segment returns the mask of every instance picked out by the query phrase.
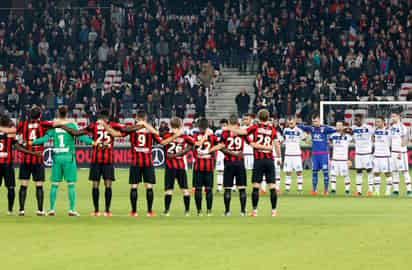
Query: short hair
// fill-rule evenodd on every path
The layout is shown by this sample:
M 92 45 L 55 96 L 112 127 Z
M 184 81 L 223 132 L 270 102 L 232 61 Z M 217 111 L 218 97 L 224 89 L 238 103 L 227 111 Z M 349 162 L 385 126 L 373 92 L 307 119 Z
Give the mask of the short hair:
M 34 120 L 37 119 L 39 119 L 41 116 L 41 111 L 40 107 L 39 107 L 35 105 L 35 106 L 32 107 L 30 111 L 30 118 Z
M 181 127 L 181 123 L 182 123 L 180 118 L 176 117 L 172 117 L 174 118 L 171 118 L 170 123 L 171 127 L 174 128 L 179 128 Z
M 144 120 L 145 119 L 147 115 L 145 111 L 143 110 L 139 110 L 137 113 L 137 119 L 142 120 Z
M 207 119 L 205 118 L 200 118 L 198 121 L 198 125 L 199 129 L 203 131 L 207 129 L 209 125 L 209 123 Z
M 99 115 L 100 118 L 105 119 L 109 118 L 109 111 L 106 109 L 101 109 Z
M 402 108 L 400 107 L 396 107 L 392 109 L 391 113 L 394 114 L 400 115 L 402 112 Z
M 234 114 L 232 114 L 229 118 L 229 124 L 233 125 L 237 125 L 238 123 L 238 119 L 236 115 Z
M 317 113 L 313 113 L 315 114 L 312 114 L 311 118 L 313 119 L 320 118 L 320 115 Z
M 6 127 L 10 126 L 10 123 L 11 121 L 8 115 L 4 114 L 0 114 L 0 126 Z
M 68 110 L 67 106 L 63 105 L 62 105 L 58 107 L 58 113 L 60 118 L 64 118 L 67 117 L 68 111 Z
M 224 119 L 221 119 L 219 123 L 222 124 L 228 124 L 228 120 L 226 118 L 222 118 Z
M 358 114 L 355 114 L 355 118 L 358 118 L 363 119 L 364 115 L 360 113 L 356 113 Z
M 385 118 L 382 116 L 378 116 L 375 118 L 382 120 L 384 122 L 385 122 Z
M 269 120 L 270 113 L 269 112 L 267 109 L 262 109 L 258 111 L 258 117 L 260 121 L 265 122 Z
M 247 113 L 243 114 L 243 117 L 251 117 L 251 114 Z
M 295 120 L 295 117 L 293 116 L 288 116 L 287 119 L 287 121 L 290 121 Z

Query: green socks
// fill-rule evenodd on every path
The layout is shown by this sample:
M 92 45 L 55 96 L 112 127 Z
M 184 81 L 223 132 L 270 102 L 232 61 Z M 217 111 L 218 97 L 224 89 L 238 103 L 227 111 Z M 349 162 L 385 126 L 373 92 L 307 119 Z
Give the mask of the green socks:
M 55 211 L 55 206 L 57 194 L 58 189 L 58 185 L 53 184 L 51 185 L 50 194 L 50 211 Z
M 75 184 L 73 183 L 69 183 L 68 185 L 68 189 L 69 207 L 70 211 L 75 211 L 75 205 L 76 195 Z

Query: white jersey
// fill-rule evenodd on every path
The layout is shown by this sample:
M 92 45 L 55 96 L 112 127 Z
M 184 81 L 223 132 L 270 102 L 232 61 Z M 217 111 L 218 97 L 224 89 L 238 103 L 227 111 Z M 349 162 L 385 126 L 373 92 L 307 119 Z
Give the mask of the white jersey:
M 330 139 L 332 142 L 333 148 L 333 152 L 332 159 L 336 161 L 347 161 L 348 159 L 348 155 L 349 145 L 352 140 L 352 136 L 348 134 L 341 134 L 336 132 L 336 133 L 331 134 Z
M 374 132 L 375 143 L 375 147 L 374 156 L 377 157 L 390 157 L 390 153 L 391 139 L 390 131 L 388 129 L 384 128 L 385 129 L 376 129 Z
M 300 144 L 302 139 L 303 141 L 305 134 L 302 130 L 297 127 L 293 127 L 295 128 L 285 128 L 283 131 L 283 143 L 285 146 L 285 156 L 301 156 L 301 149 Z
M 364 124 L 360 126 L 353 125 L 352 128 L 353 137 L 355 144 L 355 150 L 356 154 L 366 155 L 368 154 L 372 154 L 372 149 L 373 145 L 372 138 L 374 132 L 373 128 L 365 124 Z
M 397 124 L 393 124 L 390 128 L 391 142 L 392 152 L 397 152 L 397 153 L 401 152 L 406 153 L 407 151 L 407 146 L 402 146 L 402 142 L 403 138 L 407 138 L 408 134 L 408 130 L 405 125 L 401 124 L 403 123 L 399 123 Z

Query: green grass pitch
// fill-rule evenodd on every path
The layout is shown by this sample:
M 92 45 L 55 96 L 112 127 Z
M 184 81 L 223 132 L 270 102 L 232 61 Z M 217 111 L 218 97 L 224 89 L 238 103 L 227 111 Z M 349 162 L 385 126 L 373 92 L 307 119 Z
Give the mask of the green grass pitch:
M 163 170 L 157 170 L 157 182 L 154 206 L 158 217 L 148 218 L 144 215 L 146 207 L 144 189 L 139 190 L 139 217 L 133 218 L 127 216 L 129 212 L 128 171 L 117 169 L 117 180 L 114 184 L 112 209 L 114 216 L 110 218 L 89 216 L 92 210 L 91 191 L 87 170 L 79 170 L 79 179 L 77 189 L 77 209 L 83 216 L 76 218 L 66 216 L 68 205 L 65 183 L 59 190 L 56 217 L 34 217 L 35 210 L 34 187 L 32 183 L 29 190 L 25 217 L 6 216 L 6 193 L 3 187 L 0 192 L 0 251 L 1 269 L 63 270 L 68 269 L 80 270 L 127 269 L 249 269 L 352 269 L 409 269 L 411 257 L 412 199 L 404 198 L 386 198 L 322 197 L 296 196 L 293 190 L 291 195 L 281 195 L 279 199 L 279 217 L 271 218 L 268 196 L 260 197 L 259 217 L 240 217 L 238 194 L 232 196 L 232 217 L 223 217 L 223 199 L 221 194 L 215 194 L 214 217 L 198 217 L 194 215 L 194 199 L 190 200 L 193 217 L 183 217 L 183 204 L 180 191 L 176 190 L 172 203 L 172 217 L 159 216 L 163 208 Z M 305 175 L 305 193 L 310 194 L 310 170 Z M 339 194 L 343 194 L 343 179 L 338 178 Z M 49 185 L 46 186 L 45 205 L 47 209 Z M 101 185 L 101 208 L 103 208 L 103 189 Z M 247 205 L 250 211 L 250 192 Z

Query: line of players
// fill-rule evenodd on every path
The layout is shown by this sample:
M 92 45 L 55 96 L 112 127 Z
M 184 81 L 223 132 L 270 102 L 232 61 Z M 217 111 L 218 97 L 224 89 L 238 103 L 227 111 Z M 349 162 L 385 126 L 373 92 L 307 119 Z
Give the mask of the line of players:
M 43 208 L 43 196 L 44 168 L 41 154 L 43 150 L 42 144 L 53 139 L 53 160 L 63 152 L 67 153 L 67 164 L 59 161 L 58 165 L 52 167 L 52 188 L 50 192 L 50 214 L 55 215 L 54 208 L 58 184 L 64 179 L 68 183 L 70 207 L 69 215 L 78 215 L 74 208 L 75 196 L 74 186 L 77 180 L 73 142 L 69 137 L 91 135 L 92 139 L 83 139 L 93 146 L 92 157 L 89 179 L 93 182 L 92 193 L 94 208 L 93 216 L 99 216 L 99 183 L 103 178 L 105 186 L 105 216 L 111 216 L 110 208 L 112 193 L 112 182 L 115 180 L 112 153 L 114 137 L 121 137 L 129 135 L 131 145 L 132 159 L 129 176 L 131 209 L 130 216 L 137 216 L 138 186 L 143 182 L 146 188 L 147 216 L 153 217 L 153 185 L 156 183 L 152 155 L 152 145 L 154 141 L 165 146 L 166 154 L 164 215 L 169 215 L 173 187 L 176 179 L 183 192 L 185 215 L 189 215 L 190 200 L 184 159 L 184 155 L 191 150 L 194 154 L 193 183 L 195 189 L 194 196 L 198 215 L 202 215 L 202 190 L 205 188 L 207 215 L 212 215 L 213 197 L 213 179 L 215 163 L 215 151 L 222 151 L 225 155 L 224 184 L 226 188 L 231 188 L 236 178 L 240 195 L 241 215 L 246 215 L 246 174 L 243 156 L 245 142 L 254 148 L 254 157 L 252 202 L 253 210 L 251 215 L 256 217 L 259 198 L 259 188 L 264 176 L 269 184 L 272 216 L 277 216 L 277 195 L 275 187 L 275 174 L 273 158 L 273 150 L 280 156 L 280 147 L 276 139 L 277 135 L 269 120 L 269 113 L 266 109 L 259 112 L 259 123 L 244 130 L 237 127 L 237 117 L 231 117 L 229 124 L 219 140 L 208 128 L 208 122 L 205 118 L 198 121 L 199 132 L 190 136 L 182 134 L 182 120 L 177 118 L 171 119 L 171 132 L 159 136 L 159 132 L 146 122 L 146 114 L 142 111 L 137 114 L 136 124 L 131 127 L 125 127 L 108 120 L 108 113 L 104 110 L 100 113 L 99 120 L 95 123 L 91 123 L 86 129 L 79 130 L 66 120 L 67 108 L 59 108 L 58 120 L 54 122 L 44 122 L 40 120 L 41 112 L 38 107 L 33 107 L 27 120 L 20 122 L 17 128 L 12 127 L 10 119 L 0 123 L 0 140 L 6 147 L 0 147 L 1 155 L 6 158 L 0 159 L 0 182 L 4 177 L 6 186 L 10 192 L 14 191 L 15 185 L 12 150 L 6 142 L 13 136 L 29 149 L 21 156 L 22 162 L 20 166 L 19 215 L 23 216 L 28 183 L 31 176 L 36 183 L 36 196 L 38 204 L 37 216 L 45 215 Z M 230 192 L 225 192 L 225 215 L 230 215 Z M 13 210 L 14 196 L 8 196 L 9 212 Z M 253 134 L 253 140 L 249 140 L 248 134 Z
M 92 195 L 95 210 L 92 215 L 99 216 L 99 182 L 102 177 L 105 185 L 105 215 L 110 217 L 111 191 L 112 182 L 115 180 L 112 156 L 113 138 L 130 135 L 133 156 L 129 180 L 130 186 L 131 216 L 137 216 L 137 189 L 139 183 L 145 182 L 148 209 L 147 216 L 153 216 L 153 186 L 155 179 L 151 150 L 152 140 L 165 145 L 166 155 L 165 186 L 165 215 L 169 215 L 175 178 L 184 194 L 185 215 L 189 214 L 190 201 L 184 156 L 188 152 L 194 150 L 195 160 L 193 178 L 193 185 L 195 189 L 195 199 L 198 215 L 202 215 L 202 187 L 206 192 L 207 215 L 211 214 L 213 199 L 213 186 L 214 152 L 219 151 L 216 168 L 218 172 L 218 186 L 223 184 L 224 190 L 225 215 L 230 215 L 231 190 L 235 179 L 240 196 L 241 214 L 246 215 L 246 168 L 253 168 L 252 216 L 257 215 L 260 185 L 265 182 L 269 183 L 272 216 L 276 216 L 277 195 L 280 185 L 280 171 L 281 159 L 275 158 L 273 163 L 273 153 L 280 157 L 279 139 L 283 141 L 285 148 L 284 170 L 286 174 L 285 181 L 286 192 L 290 190 L 292 170 L 296 172 L 298 191 L 301 192 L 303 188 L 302 164 L 300 143 L 305 137 L 304 129 L 313 128 L 326 129 L 333 146 L 331 166 L 331 193 L 336 193 L 336 177 L 341 175 L 345 178 L 345 192 L 349 195 L 350 187 L 348 152 L 349 143 L 354 139 L 356 151 L 355 159 L 356 177 L 356 195 L 362 195 L 362 170 L 368 172 L 368 196 L 374 191 L 379 194 L 381 173 L 385 173 L 387 185 L 386 194 L 390 194 L 393 185 L 393 195 L 399 195 L 399 172 L 404 176 L 408 196 L 412 196 L 406 150 L 407 130 L 400 122 L 399 113 L 392 113 L 392 126 L 386 130 L 384 119 L 377 117 L 375 130 L 364 124 L 361 115 L 355 115 L 355 124 L 350 131 L 344 129 L 342 123 L 338 123 L 336 129 L 324 126 L 298 127 L 294 118 L 288 119 L 287 127 L 282 132 L 283 136 L 278 136 L 266 110 L 264 110 L 259 113 L 259 124 L 250 125 L 250 116 L 243 117 L 243 126 L 239 127 L 235 116 L 231 117 L 228 124 L 222 120 L 222 130 L 218 131 L 219 139 L 208 130 L 207 119 L 199 119 L 199 132 L 190 136 L 183 134 L 181 120 L 175 117 L 171 121 L 172 132 L 163 135 L 161 139 L 157 130 L 144 122 L 145 114 L 140 111 L 137 118 L 138 122 L 133 128 L 127 128 L 108 120 L 107 113 L 103 110 L 98 122 L 90 124 L 85 130 L 77 131 L 63 125 L 62 128 L 73 136 L 77 136 L 91 133 L 95 143 L 89 179 L 93 182 Z M 23 215 L 28 182 L 31 175 L 36 183 L 36 196 L 38 204 L 38 215 L 44 215 L 43 206 L 43 191 L 44 171 L 42 157 L 37 154 L 43 150 L 41 146 L 29 146 L 28 153 L 23 154 L 20 169 L 19 214 Z M 22 141 L 31 141 L 40 137 L 49 129 L 53 127 L 53 123 L 40 121 L 40 109 L 34 106 L 29 120 L 20 123 L 16 129 L 5 127 L 0 128 L 2 141 L 11 136 L 6 133 L 18 133 Z M 9 190 L 9 210 L 11 212 L 14 199 L 14 178 L 9 169 L 2 168 L 4 163 L 9 166 L 12 158 L 4 159 L 0 160 L 2 166 L 0 170 Z M 7 155 L 8 150 L 3 147 L 0 154 Z M 373 140 L 375 144 L 375 153 L 372 157 Z M 319 120 L 316 115 L 312 120 L 315 124 Z M 327 176 L 325 182 L 325 194 L 327 194 Z M 313 167 L 319 167 L 314 158 Z M 251 149 L 253 153 L 253 159 L 249 158 Z M 312 193 L 317 193 L 315 184 Z M 316 135 L 311 139 L 316 142 Z

